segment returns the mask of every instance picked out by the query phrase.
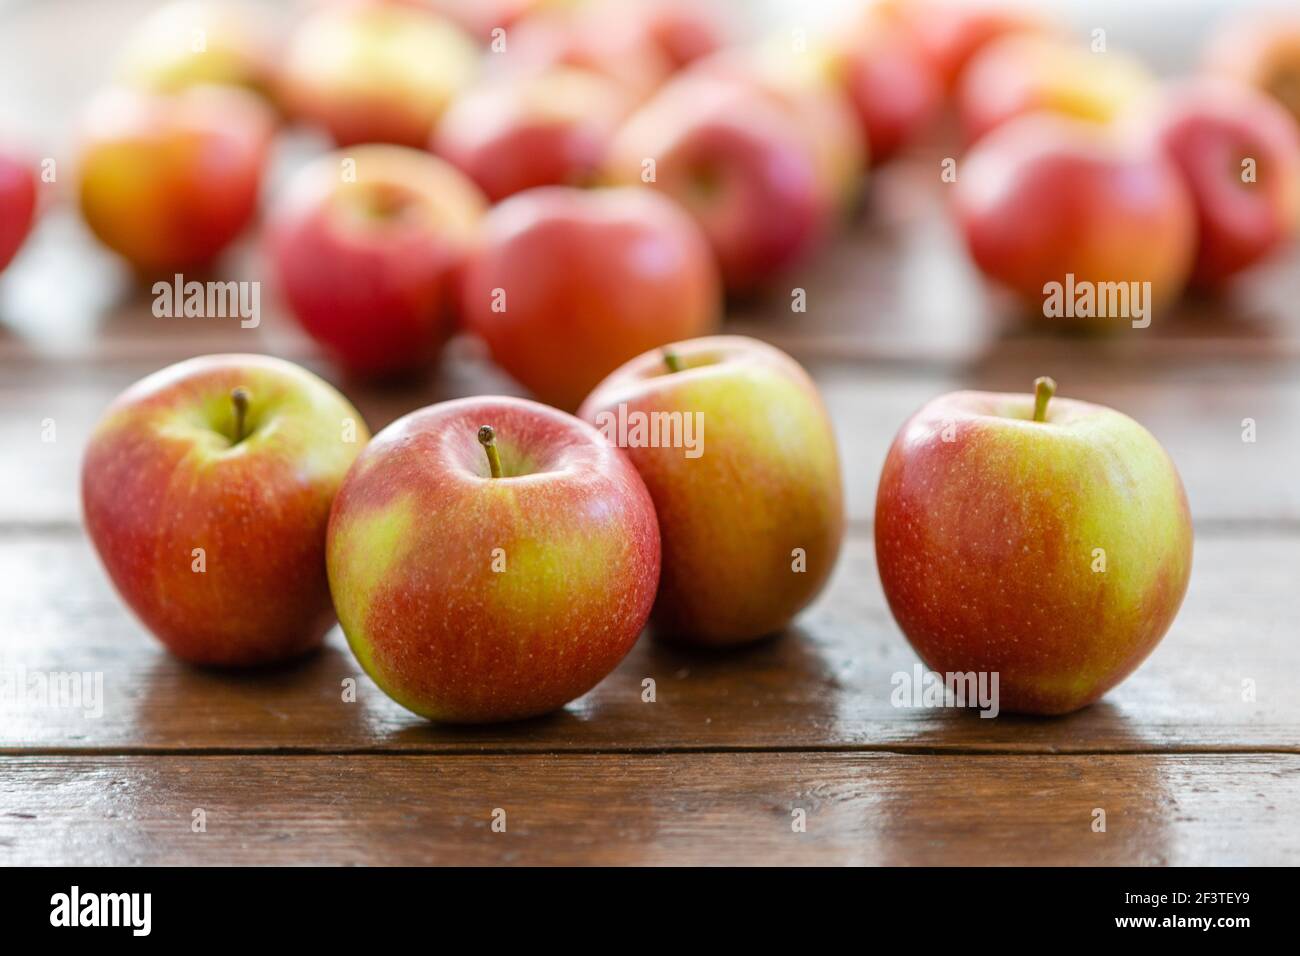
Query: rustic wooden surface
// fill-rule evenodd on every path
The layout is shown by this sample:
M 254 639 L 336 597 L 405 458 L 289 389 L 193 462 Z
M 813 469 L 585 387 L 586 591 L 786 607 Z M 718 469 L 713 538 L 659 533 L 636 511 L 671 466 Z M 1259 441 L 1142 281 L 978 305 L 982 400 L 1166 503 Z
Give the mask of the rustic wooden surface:
M 233 320 L 161 320 L 55 194 L 47 219 L 0 286 L 0 674 L 102 674 L 102 715 L 0 698 L 0 863 L 1117 863 L 1300 863 L 1300 700 L 1293 690 L 1300 673 L 1300 255 L 1294 252 L 1248 277 L 1224 300 L 1188 302 L 1146 330 L 1080 339 L 1021 326 L 970 269 L 945 219 L 931 155 L 879 175 L 860 220 L 791 283 L 808 289 L 808 313 L 791 314 L 781 294 L 733 310 L 727 327 L 779 343 L 807 365 L 820 384 L 840 434 L 851 527 L 832 586 L 789 632 L 737 653 L 693 653 L 643 640 L 606 682 L 559 714 L 523 724 L 477 729 L 435 727 L 400 709 L 362 675 L 336 629 L 322 652 L 294 665 L 237 677 L 186 667 L 164 653 L 116 598 L 81 531 L 77 490 L 80 449 L 103 407 L 123 386 L 169 362 L 210 351 L 271 351 L 333 375 L 265 295 L 262 327 L 244 330 Z M 1063 394 L 1108 403 L 1142 420 L 1172 453 L 1187 486 L 1197 532 L 1193 579 L 1180 617 L 1146 665 L 1096 706 L 1058 720 L 892 708 L 891 675 L 917 662 L 886 608 L 874 565 L 871 526 L 877 472 L 896 428 L 924 400 L 954 388 L 1023 389 L 1040 373 L 1056 376 Z M 374 428 L 432 400 L 516 388 L 460 340 L 428 382 L 396 390 L 341 384 Z M 24 4 L 16 20 L 33 44 L 56 28 L 55 4 Z M 225 278 L 261 278 L 251 240 L 221 267 Z M 1244 418 L 1256 421 L 1258 441 L 1242 442 Z M 641 700 L 644 678 L 656 680 L 656 701 Z M 506 811 L 506 833 L 491 829 L 496 809 Z M 344 702 L 346 679 L 357 680 L 356 702 Z M 1106 832 L 1093 831 L 1098 808 L 1106 813 Z M 791 828 L 802 809 L 807 832 Z

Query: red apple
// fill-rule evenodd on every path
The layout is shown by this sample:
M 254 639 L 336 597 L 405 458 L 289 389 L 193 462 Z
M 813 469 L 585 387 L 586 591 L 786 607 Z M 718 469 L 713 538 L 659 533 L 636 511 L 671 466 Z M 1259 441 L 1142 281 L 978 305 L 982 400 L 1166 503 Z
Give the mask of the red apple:
M 293 657 L 319 644 L 333 620 L 325 566 L 325 539 L 331 503 L 348 469 L 368 439 L 367 427 L 355 409 L 327 383 L 289 362 L 255 355 L 211 355 L 179 363 L 140 380 L 114 401 L 92 435 L 82 465 L 82 497 L 86 529 L 117 590 L 144 624 L 178 657 L 203 665 L 238 666 L 265 664 Z
M 528 188 L 545 185 L 584 185 L 591 181 L 602 165 L 611 137 L 631 104 L 616 83 L 599 74 L 574 68 L 554 67 L 534 76 L 512 75 L 472 89 L 456 99 L 439 122 L 432 148 L 474 180 L 493 202 Z
M 565 413 L 519 398 L 481 397 L 443 403 L 409 414 L 378 434 L 350 472 L 336 500 L 329 527 L 328 556 L 329 579 L 340 622 L 358 661 L 386 694 L 415 713 L 444 722 L 483 722 L 519 719 L 555 710 L 588 691 L 618 665 L 642 631 L 653 602 L 660 569 L 660 544 L 653 504 L 633 466 L 594 429 Z
M 611 374 L 585 401 L 579 414 L 623 449 L 645 481 L 659 517 L 663 551 L 662 579 L 653 615 L 656 633 L 670 640 L 707 645 L 735 645 L 782 630 L 822 589 L 835 563 L 844 527 L 839 459 L 832 427 L 814 383 L 794 360 L 766 343 L 738 336 L 716 336 L 682 342 L 641 355 Z
M 632 356 L 680 338 L 714 330 L 720 319 L 719 279 L 705 239 L 687 215 L 668 199 L 640 188 L 585 191 L 563 187 L 547 187 L 518 194 L 493 209 L 487 217 L 482 246 L 467 270 L 462 300 L 467 328 L 486 342 L 496 362 L 543 401 L 572 410 L 598 381 Z
M 631 29 L 648 40 L 662 54 L 673 70 L 681 69 L 727 46 L 731 39 L 731 30 L 718 8 L 700 0 L 636 0 L 629 2 L 605 3 L 606 10 L 616 11 L 615 16 L 631 24 Z
M 654 98 L 631 117 L 612 143 L 607 172 L 612 181 L 627 184 L 646 183 L 676 199 L 694 216 L 711 243 L 729 291 L 750 293 L 806 260 L 828 235 L 842 202 L 842 183 L 828 173 L 830 165 L 822 143 L 810 136 L 807 117 L 794 114 L 787 105 L 760 88 L 711 75 L 709 64 L 700 64 L 667 84 Z
M 340 146 L 371 142 L 387 142 L 421 148 L 427 144 L 437 120 L 451 100 L 474 80 L 479 70 L 479 51 L 473 40 L 453 23 L 431 12 L 397 4 L 344 4 L 322 7 L 306 19 L 292 36 L 283 57 L 281 97 L 292 115 L 324 128 Z
M 274 126 L 273 113 L 254 95 L 234 88 L 196 87 L 171 96 L 123 89 L 108 90 L 90 103 L 79 151 L 78 189 L 82 216 L 99 239 L 145 275 L 207 266 L 248 226 L 256 212 L 262 175 Z
M 35 170 L 26 159 L 0 148 L 0 272 L 4 269 L 14 257 L 30 230 L 36 215 L 37 197 L 37 176 Z
M 1130 674 L 1155 647 L 1175 617 L 1187 587 L 1192 557 L 1192 526 L 1183 488 L 1175 467 L 1156 439 L 1133 419 L 1102 406 L 1065 399 L 1050 401 L 1050 380 L 1044 380 L 1038 396 L 961 391 L 935 399 L 903 425 L 886 458 L 879 485 L 875 517 L 876 559 L 884 591 L 898 624 L 924 662 L 936 673 L 997 673 L 1000 710 L 1040 714 L 1063 714 L 1091 703 Z
M 1234 15 L 1229 22 L 1211 32 L 1212 40 L 1206 54 L 1207 66 L 1211 72 L 1243 82 L 1272 96 L 1287 110 L 1296 122 L 1300 125 L 1300 11 L 1275 9 L 1259 11 L 1246 15 Z
M 1184 286 L 1193 259 L 1196 233 L 1194 207 L 1177 169 L 1154 148 L 1098 124 L 1039 113 L 1013 120 L 982 139 L 960 165 L 953 199 L 957 218 L 974 261 L 989 276 L 1015 292 L 1031 311 L 1054 318 L 1077 317 L 1089 325 L 1132 321 L 1140 326 L 1150 321 L 1151 311 L 1175 299 Z M 1118 314 L 1088 314 L 1084 307 L 1055 311 L 1052 296 L 1064 289 L 1067 296 L 1091 287 L 1098 298 L 1123 291 L 1126 303 Z
M 460 271 L 480 230 L 487 203 L 474 185 L 441 159 L 403 147 L 372 143 L 318 159 L 298 173 L 268 220 L 267 243 L 273 273 L 293 315 L 341 366 L 360 376 L 400 375 L 429 367 L 454 328 Z
M 1226 81 L 1213 82 L 1202 80 L 1171 89 L 1154 118 L 1145 111 L 1135 120 L 1141 132 L 1151 131 L 1160 147 L 1181 172 L 1190 189 L 1196 209 L 1199 243 L 1192 279 L 1198 286 L 1212 288 L 1278 249 L 1294 235 L 1300 223 L 1300 128 L 1276 101 L 1250 87 Z

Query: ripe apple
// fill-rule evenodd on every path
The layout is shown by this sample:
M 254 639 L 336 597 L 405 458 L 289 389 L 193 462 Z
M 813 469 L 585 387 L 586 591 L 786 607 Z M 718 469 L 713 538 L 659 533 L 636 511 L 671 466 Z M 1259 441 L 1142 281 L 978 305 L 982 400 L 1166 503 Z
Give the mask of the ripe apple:
M 176 655 L 195 664 L 248 667 L 288 659 L 317 646 L 334 621 L 325 569 L 325 543 L 330 507 L 348 469 L 369 437 L 359 413 L 329 384 L 289 362 L 257 355 L 211 355 L 185 361 L 154 373 L 129 388 L 112 403 L 90 439 L 82 465 L 82 497 L 86 529 L 117 590 L 143 623 Z
M 477 188 L 444 160 L 405 147 L 371 143 L 319 158 L 298 172 L 268 220 L 267 245 L 272 272 L 294 318 L 348 371 L 361 377 L 398 376 L 428 368 L 456 325 L 459 274 L 479 233 L 487 205 Z
M 659 578 L 660 543 L 653 503 L 632 465 L 593 428 L 563 412 L 521 398 L 479 397 L 442 403 L 411 413 L 379 433 L 354 465 L 337 497 L 329 525 L 328 564 L 330 585 L 342 627 L 360 664 L 389 696 L 418 715 L 446 722 L 486 722 L 519 719 L 553 711 L 588 691 L 617 666 L 645 626 Z
M 450 21 L 425 10 L 394 4 L 343 4 L 322 7 L 302 22 L 289 41 L 282 66 L 282 98 L 291 115 L 322 127 L 342 146 L 371 142 L 385 142 L 424 148 L 438 119 L 452 98 L 474 80 L 479 70 L 479 50 L 472 39 Z
M 1192 279 L 1198 286 L 1212 288 L 1276 250 L 1294 235 L 1300 223 L 1300 129 L 1281 105 L 1265 94 L 1235 82 L 1202 80 L 1181 85 L 1168 93 L 1153 120 L 1147 112 L 1134 118 L 1142 131 L 1150 131 L 1169 159 L 1180 169 L 1191 191 L 1197 214 L 1199 243 Z
M 1235 16 L 1226 24 L 1212 32 L 1212 40 L 1206 53 L 1207 67 L 1211 72 L 1246 83 L 1272 96 L 1300 123 L 1300 12 L 1278 10 L 1263 10 L 1244 16 Z
M 1109 122 L 1154 93 L 1154 80 L 1138 61 L 1120 52 L 1092 52 L 1082 43 L 1033 34 L 1015 34 L 989 44 L 965 69 L 957 94 L 959 116 L 966 141 L 971 144 L 1005 121 L 1032 111 L 1045 110 L 1099 122 Z
M 1114 324 L 1117 319 L 1148 323 L 1152 312 L 1177 297 L 1187 279 L 1195 250 L 1195 211 L 1177 169 L 1154 148 L 1099 124 L 1047 114 L 1021 116 L 994 131 L 975 145 L 961 165 L 954 193 L 954 210 L 974 261 L 985 274 L 1013 290 L 1033 313 L 1043 314 L 1050 283 L 1083 290 L 1087 282 L 1098 296 L 1112 288 L 1122 288 L 1129 303 L 1125 313 L 1089 316 L 1080 308 L 1083 325 Z M 1140 314 L 1134 295 L 1142 295 Z
M 495 361 L 542 400 L 570 411 L 608 373 L 636 354 L 681 338 L 712 331 L 720 321 L 720 283 L 704 237 L 686 214 L 667 198 L 641 188 L 581 190 L 564 187 L 546 187 L 517 194 L 494 208 L 486 218 L 482 246 L 467 269 L 462 298 L 466 328 L 486 341 Z
M 652 100 L 631 116 L 611 144 L 606 176 L 624 185 L 646 183 L 679 201 L 701 225 L 716 255 L 728 290 L 742 294 L 754 291 L 805 260 L 829 234 L 843 199 L 843 181 L 829 174 L 832 164 L 810 131 L 807 117 L 792 112 L 786 103 L 757 87 L 720 78 L 708 64 L 699 64 L 668 83 Z
M 557 66 L 533 76 L 514 74 L 469 90 L 455 100 L 440 121 L 433 142 L 434 151 L 465 172 L 494 203 L 524 189 L 546 185 L 584 185 L 592 181 L 603 163 L 610 139 L 631 106 L 621 87 L 599 73 Z
M 815 385 L 796 361 L 770 345 L 740 336 L 714 336 L 687 341 L 641 355 L 611 374 L 585 401 L 578 415 L 596 426 L 623 449 L 645 481 L 658 513 L 663 549 L 662 579 L 653 615 L 656 634 L 670 640 L 705 645 L 735 645 L 782 630 L 819 593 L 834 566 L 842 538 L 844 520 L 839 459 L 832 427 Z
M 674 72 L 726 47 L 731 42 L 731 30 L 718 8 L 696 0 L 636 0 L 629 2 L 605 3 L 605 10 L 629 24 L 634 34 L 639 34 L 662 53 Z
M 273 88 L 273 45 L 262 12 L 242 3 L 211 0 L 176 0 L 153 11 L 133 29 L 117 59 L 117 75 L 122 83 L 156 92 L 173 92 L 197 85 L 215 84 L 240 86 L 269 97 Z
M 1175 467 L 1157 440 L 1133 419 L 1106 407 L 1067 399 L 1048 402 L 1054 385 L 1046 378 L 1036 383 L 1037 396 L 960 391 L 934 399 L 903 425 L 887 456 L 879 484 L 875 517 L 876 558 L 885 595 L 898 624 L 926 665 L 937 673 L 998 673 L 1000 710 L 1056 715 L 1084 707 L 1121 681 L 1145 659 L 1171 625 L 1184 596 L 1191 567 L 1193 531 L 1184 491 Z
M 37 175 L 31 164 L 24 158 L 0 148 L 0 271 L 4 270 L 15 255 L 29 232 L 35 218 L 37 202 Z
M 79 149 L 78 189 L 82 216 L 99 239 L 146 276 L 205 266 L 213 261 L 246 227 L 255 215 L 262 176 L 275 121 L 268 107 L 250 92 L 228 87 L 196 87 L 168 96 L 121 88 L 105 91 L 90 103 Z

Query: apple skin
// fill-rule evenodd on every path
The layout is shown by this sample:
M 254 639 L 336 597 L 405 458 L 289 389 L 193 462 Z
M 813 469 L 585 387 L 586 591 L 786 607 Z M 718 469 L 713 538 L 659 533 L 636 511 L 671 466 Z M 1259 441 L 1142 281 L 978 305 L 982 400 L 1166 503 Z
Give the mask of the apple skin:
M 1120 52 L 1092 53 L 1080 42 L 1033 34 L 1012 34 L 988 45 L 967 65 L 957 92 L 958 115 L 966 143 L 974 143 L 993 129 L 1015 117 L 1040 109 L 1097 122 L 1110 122 L 1155 93 L 1155 81 L 1138 61 Z
M 721 320 L 721 291 L 717 271 L 703 235 L 687 215 L 667 198 L 642 188 L 581 190 L 564 187 L 546 187 L 517 194 L 494 208 L 485 221 L 482 245 L 466 270 L 462 298 L 465 328 L 486 342 L 495 361 L 541 400 L 571 411 L 604 376 L 635 355 L 676 340 L 713 331 Z M 497 290 L 504 291 L 504 311 L 496 311 Z
M 148 629 L 176 656 L 199 665 L 238 667 L 268 664 L 295 657 L 317 646 L 334 621 L 324 564 L 326 532 L 333 497 L 370 434 L 358 412 L 326 382 L 289 362 L 257 355 L 210 355 L 181 362 L 138 381 L 113 402 L 92 435 L 83 460 L 81 482 L 85 527 L 116 589 Z M 247 437 L 232 445 L 236 417 L 231 392 L 240 386 L 250 394 Z M 206 571 L 194 571 L 197 548 L 204 549 Z M 355 422 L 351 443 L 344 422 Z
M 793 359 L 768 344 L 742 336 L 713 336 L 669 345 L 683 369 L 669 374 L 661 350 L 642 354 L 611 374 L 584 402 L 579 417 L 605 427 L 624 405 L 627 414 L 664 412 L 702 415 L 703 439 L 699 456 L 687 458 L 683 447 L 626 447 L 622 449 L 644 479 L 660 520 L 664 566 L 652 620 L 656 636 L 675 642 L 716 646 L 738 645 L 781 631 L 821 591 L 835 563 L 843 536 L 844 516 L 839 456 L 831 424 L 814 383 Z M 793 550 L 803 548 L 807 569 L 795 572 Z
M 1151 282 L 1152 305 L 1157 309 L 1177 298 L 1184 287 L 1195 252 L 1195 214 L 1191 199 L 1176 168 L 1155 150 L 1098 124 L 1045 114 L 1021 116 L 987 135 L 964 159 L 955 189 L 953 207 L 973 260 L 985 274 L 1017 294 L 1031 313 L 1042 317 L 1046 282 L 1065 282 L 1067 273 L 1073 273 L 1077 282 Z M 1088 323 L 1115 324 L 1114 317 Z
M 209 266 L 249 225 L 256 213 L 261 181 L 275 124 L 273 113 L 253 94 L 230 87 L 195 87 L 171 96 L 118 88 L 106 91 L 90 103 L 80 142 L 77 185 L 82 216 L 101 242 L 127 260 L 144 278 Z
M 1213 38 L 1206 52 L 1206 68 L 1211 73 L 1245 83 L 1273 97 L 1288 111 L 1296 123 L 1300 125 L 1300 12 L 1279 10 L 1263 10 L 1243 16 L 1234 16 L 1210 34 Z
M 876 559 L 884 592 L 899 626 L 926 665 L 935 672 L 998 672 L 1001 711 L 1061 715 L 1092 703 L 1130 674 L 1151 652 L 1172 623 L 1185 593 L 1191 568 L 1193 532 L 1184 490 L 1174 465 L 1156 439 L 1133 419 L 1103 406 L 1057 398 L 1048 403 L 1046 421 L 1033 422 L 1033 395 L 958 392 L 934 399 L 903 425 L 888 454 L 880 478 L 875 515 Z M 1094 573 L 1097 547 L 1105 550 L 1106 572 Z
M 322 157 L 300 171 L 268 218 L 266 241 L 272 272 L 294 318 L 348 372 L 361 378 L 400 377 L 429 368 L 457 324 L 460 273 L 477 239 L 488 204 L 477 188 L 449 164 L 425 153 L 398 146 L 372 143 Z M 340 174 L 344 160 L 355 162 L 355 181 L 345 181 Z
M 468 91 L 455 100 L 440 121 L 432 142 L 432 149 L 475 181 L 493 203 L 526 189 L 547 185 L 587 185 L 601 169 L 609 141 L 632 104 L 618 85 L 600 74 L 575 68 L 555 67 L 533 76 L 511 75 Z
M 4 270 L 16 254 L 30 231 L 36 216 L 37 200 L 37 175 L 33 166 L 24 158 L 0 148 L 0 273 Z
M 287 44 L 280 70 L 280 97 L 290 115 L 326 130 L 339 146 L 378 142 L 425 148 L 437 121 L 454 96 L 473 82 L 479 71 L 480 53 L 472 38 L 453 23 L 433 13 L 403 5 L 378 3 L 346 4 L 322 6 L 299 25 Z
M 383 430 L 355 463 L 335 501 L 328 537 L 329 578 L 340 621 L 358 661 L 386 694 L 413 712 L 441 722 L 474 723 L 523 719 L 557 709 L 591 689 L 624 658 L 645 626 L 659 578 L 660 543 L 653 503 L 632 465 L 595 430 L 566 413 L 524 399 L 479 396 L 443 403 L 411 413 Z M 492 477 L 477 433 L 483 424 L 494 428 L 505 476 Z
M 1159 146 L 1184 176 L 1196 207 L 1199 243 L 1192 278 L 1193 285 L 1213 290 L 1240 271 L 1267 257 L 1288 241 L 1300 225 L 1300 129 L 1283 107 L 1265 94 L 1238 83 L 1202 80 L 1186 83 L 1168 92 L 1154 118 L 1145 112 L 1137 123 L 1142 131 L 1150 130 Z M 1256 182 L 1243 182 L 1242 163 L 1248 156 L 1256 161 Z

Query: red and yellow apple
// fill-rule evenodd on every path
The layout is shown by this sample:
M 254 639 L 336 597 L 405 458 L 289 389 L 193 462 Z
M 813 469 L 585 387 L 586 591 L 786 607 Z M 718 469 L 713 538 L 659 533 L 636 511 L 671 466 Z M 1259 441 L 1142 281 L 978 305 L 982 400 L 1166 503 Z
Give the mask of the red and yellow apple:
M 297 173 L 268 219 L 267 244 L 272 272 L 294 318 L 346 370 L 361 377 L 399 376 L 429 368 L 456 325 L 458 288 L 462 269 L 477 239 L 488 204 L 474 185 L 442 159 L 404 147 L 372 143 L 319 158 Z
M 651 609 L 659 577 L 660 543 L 653 503 L 632 465 L 593 428 L 563 412 L 524 399 L 483 397 L 442 403 L 407 415 L 378 434 L 350 471 L 335 502 L 327 539 L 329 581 L 341 625 L 361 666 L 390 697 L 419 715 L 446 722 L 488 722 L 525 718 L 555 710 L 588 691 L 615 667 L 637 640 Z
M 1202 288 L 1213 288 L 1282 247 L 1300 229 L 1300 128 L 1275 100 L 1252 88 L 1235 82 L 1199 80 L 1171 89 L 1153 116 L 1145 111 L 1134 117 L 1135 135 L 1149 134 L 1180 171 L 1189 188 L 1196 208 L 1198 247 L 1191 280 Z
M 324 128 L 340 146 L 371 142 L 383 142 L 425 148 L 436 122 L 452 99 L 475 80 L 479 70 L 479 50 L 472 38 L 448 20 L 433 13 L 402 5 L 372 3 L 331 5 L 320 8 L 300 24 L 287 45 L 281 67 L 281 97 L 288 111 L 299 119 Z
M 1275 98 L 1300 125 L 1300 11 L 1275 9 L 1258 11 L 1244 16 L 1234 16 L 1230 22 L 1213 31 L 1212 40 L 1206 54 L 1207 68 L 1213 73 L 1243 82 Z
M 546 187 L 517 194 L 494 208 L 486 218 L 481 246 L 466 269 L 462 300 L 466 328 L 486 342 L 495 361 L 541 400 L 571 411 L 602 378 L 633 356 L 681 338 L 713 331 L 721 319 L 720 281 L 705 238 L 684 211 L 663 196 L 640 188 L 581 190 L 564 187 Z
M 0 148 L 0 271 L 4 270 L 23 243 L 31 228 L 36 215 L 37 199 L 37 175 L 34 168 L 26 158 Z
M 781 630 L 821 591 L 836 561 L 844 524 L 839 458 L 832 427 L 814 383 L 793 359 L 770 345 L 740 336 L 716 336 L 681 342 L 639 356 L 611 374 L 587 398 L 578 414 L 620 446 L 644 479 L 658 514 L 663 550 L 662 579 L 652 618 L 657 635 L 672 641 L 717 646 L 745 643 Z
M 318 645 L 334 620 L 325 568 L 326 535 L 331 505 L 347 471 L 369 437 L 359 413 L 327 383 L 289 362 L 256 355 L 214 355 L 189 360 L 154 373 L 129 388 L 112 403 L 91 437 L 81 468 L 82 501 L 87 532 L 119 593 L 149 630 L 178 657 L 202 665 L 239 666 L 266 664 L 294 657 Z
M 208 265 L 250 224 L 256 212 L 262 175 L 274 127 L 273 113 L 252 93 L 229 87 L 195 87 L 170 96 L 121 88 L 106 91 L 90 103 L 79 147 L 78 186 L 81 214 L 97 237 L 146 276 Z
M 1138 316 L 1130 295 L 1127 315 L 1080 315 L 1088 326 L 1126 320 L 1148 321 L 1152 311 L 1174 300 L 1183 290 L 1192 264 L 1196 241 L 1195 210 L 1178 170 L 1154 148 L 1107 126 L 1040 113 L 1015 119 L 982 139 L 961 163 L 954 195 L 954 210 L 973 260 L 985 274 L 1016 293 L 1031 312 L 1043 315 L 1050 284 L 1101 293 L 1117 287 L 1143 294 L 1145 315 Z
M 879 484 L 875 516 L 876 558 L 883 590 L 901 630 L 928 667 L 938 673 L 997 673 L 1000 710 L 1036 714 L 1063 714 L 1092 703 L 1130 674 L 1150 653 L 1171 625 L 1183 598 L 1191 569 L 1193 532 L 1185 494 L 1175 466 L 1156 439 L 1132 418 L 1100 405 L 1050 397 L 1051 380 L 1040 380 L 1038 395 L 959 392 L 934 399 L 902 426 L 887 456 Z

